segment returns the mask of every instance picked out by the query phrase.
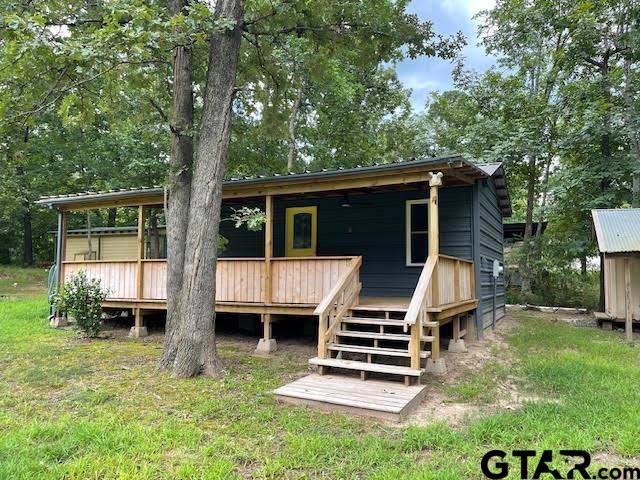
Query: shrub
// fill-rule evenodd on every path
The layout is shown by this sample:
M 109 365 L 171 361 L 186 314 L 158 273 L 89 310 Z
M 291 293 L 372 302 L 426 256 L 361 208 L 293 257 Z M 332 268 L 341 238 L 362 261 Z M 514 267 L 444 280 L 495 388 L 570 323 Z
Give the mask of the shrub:
M 96 279 L 88 279 L 84 270 L 77 273 L 66 279 L 63 289 L 56 299 L 56 304 L 59 312 L 71 315 L 75 319 L 74 328 L 87 337 L 92 338 L 96 337 L 100 329 L 101 317 L 102 310 L 101 303 L 106 299 L 107 291 L 102 286 L 100 280 Z

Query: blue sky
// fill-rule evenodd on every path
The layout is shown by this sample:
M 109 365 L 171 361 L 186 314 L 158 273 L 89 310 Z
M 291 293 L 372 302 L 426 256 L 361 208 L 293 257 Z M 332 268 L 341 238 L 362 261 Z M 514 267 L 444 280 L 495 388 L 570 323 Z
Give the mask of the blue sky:
M 495 58 L 486 55 L 481 47 L 477 46 L 477 20 L 472 19 L 473 15 L 482 10 L 492 8 L 496 0 L 412 0 L 408 10 L 418 15 L 420 19 L 433 21 L 435 32 L 445 35 L 449 35 L 461 30 L 466 37 L 468 45 L 463 52 L 466 67 L 480 71 L 484 71 L 495 62 Z M 419 58 L 414 60 L 406 60 L 398 64 L 397 69 L 399 77 L 405 86 L 412 90 L 412 103 L 415 111 L 422 111 L 431 91 L 451 89 L 452 85 L 451 73 L 454 65 L 450 62 L 435 58 Z

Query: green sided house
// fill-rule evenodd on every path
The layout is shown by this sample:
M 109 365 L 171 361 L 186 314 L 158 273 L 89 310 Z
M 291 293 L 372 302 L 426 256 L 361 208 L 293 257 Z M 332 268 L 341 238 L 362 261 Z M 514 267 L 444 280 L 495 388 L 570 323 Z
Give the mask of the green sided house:
M 223 188 L 223 217 L 241 206 L 258 207 L 266 212 L 266 223 L 260 232 L 234 228 L 230 221 L 221 223 L 221 233 L 230 241 L 217 263 L 216 311 L 259 314 L 264 325 L 264 337 L 257 348 L 268 351 L 276 347 L 270 328 L 275 316 L 286 315 L 315 317 L 318 322 L 318 356 L 309 361 L 322 370 L 332 368 L 398 374 L 408 382 L 440 362 L 441 330 L 450 323 L 450 346 L 455 349 L 473 330 L 478 335 L 505 314 L 503 259 L 503 219 L 512 213 L 502 164 L 475 165 L 456 155 L 317 172 L 227 180 Z M 144 313 L 166 309 L 166 259 L 147 257 L 147 211 L 164 207 L 169 194 L 159 187 L 101 192 L 87 192 L 41 198 L 38 203 L 59 211 L 56 261 L 58 285 L 73 273 L 83 269 L 90 277 L 99 278 L 111 293 L 104 304 L 104 309 L 131 309 L 135 315 L 134 335 L 145 335 Z M 66 232 L 69 212 L 102 208 L 136 208 L 138 219 L 135 235 L 127 235 L 132 246 L 122 258 L 71 255 L 69 246 L 74 236 Z

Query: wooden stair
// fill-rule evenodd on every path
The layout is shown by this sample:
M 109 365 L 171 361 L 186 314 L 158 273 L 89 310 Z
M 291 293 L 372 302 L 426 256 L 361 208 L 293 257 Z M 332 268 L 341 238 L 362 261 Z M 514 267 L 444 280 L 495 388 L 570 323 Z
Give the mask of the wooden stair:
M 410 384 L 412 379 L 418 379 L 424 374 L 424 368 L 410 368 L 411 353 L 409 347 L 411 343 L 410 331 L 405 333 L 403 319 L 407 308 L 393 306 L 385 307 L 378 305 L 374 306 L 354 306 L 340 320 L 327 347 L 327 358 L 316 357 L 309 360 L 309 364 L 320 367 L 319 371 L 322 375 L 329 369 L 346 370 L 359 372 L 362 379 L 367 379 L 371 373 L 403 377 L 406 384 Z M 432 352 L 421 349 L 420 356 L 421 360 L 429 358 Z M 435 337 L 422 335 L 421 342 L 428 343 L 435 341 Z

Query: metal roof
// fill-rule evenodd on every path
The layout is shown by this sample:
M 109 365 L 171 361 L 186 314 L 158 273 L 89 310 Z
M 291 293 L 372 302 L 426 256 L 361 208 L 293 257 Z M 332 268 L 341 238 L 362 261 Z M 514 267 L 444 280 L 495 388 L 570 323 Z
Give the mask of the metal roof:
M 605 253 L 613 253 L 640 252 L 640 208 L 623 208 L 619 209 L 602 209 L 592 210 L 592 214 L 594 227 L 600 252 Z
M 457 162 L 462 162 L 464 168 L 477 173 L 477 178 L 495 177 L 498 191 L 500 206 L 505 216 L 511 216 L 511 204 L 504 178 L 504 171 L 500 163 L 477 165 L 467 161 L 457 154 L 448 156 L 396 161 L 391 163 L 378 163 L 368 166 L 358 166 L 351 168 L 324 169 L 316 172 L 307 171 L 300 173 L 276 174 L 269 176 L 246 176 L 239 178 L 231 178 L 224 181 L 223 187 L 254 185 L 268 185 L 272 183 L 289 182 L 337 177 L 356 176 L 366 173 L 382 171 L 399 171 L 409 168 L 423 167 L 428 168 L 432 166 Z M 52 206 L 57 205 L 72 204 L 78 202 L 123 199 L 144 195 L 155 196 L 164 194 L 164 187 L 160 186 L 122 189 L 92 192 L 84 192 L 42 197 L 35 203 Z

